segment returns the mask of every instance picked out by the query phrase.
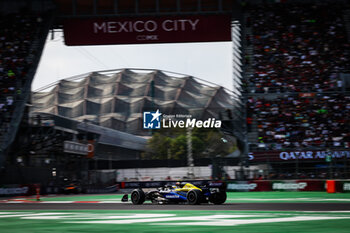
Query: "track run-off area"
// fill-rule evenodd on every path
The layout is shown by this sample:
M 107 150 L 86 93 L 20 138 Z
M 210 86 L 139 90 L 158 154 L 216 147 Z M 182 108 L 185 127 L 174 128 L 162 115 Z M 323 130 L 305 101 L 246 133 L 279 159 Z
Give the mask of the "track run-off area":
M 9 232 L 13 233 L 32 232 L 38 233 L 45 232 L 55 233 L 62 232 L 138 232 L 143 233 L 152 232 L 349 232 L 350 226 L 350 193 L 338 193 L 330 194 L 323 192 L 234 192 L 228 194 L 228 201 L 222 205 L 203 204 L 199 205 L 162 205 L 147 203 L 140 205 L 134 205 L 120 201 L 122 195 L 115 194 L 105 195 L 70 195 L 41 197 L 39 202 L 33 197 L 26 198 L 20 197 L 0 200 L 0 228 L 2 233 Z

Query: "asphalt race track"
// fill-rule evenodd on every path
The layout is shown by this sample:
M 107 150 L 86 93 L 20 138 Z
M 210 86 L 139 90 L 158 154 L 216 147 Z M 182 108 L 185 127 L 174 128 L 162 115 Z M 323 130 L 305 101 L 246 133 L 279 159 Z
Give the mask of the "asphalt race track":
M 163 205 L 153 204 L 133 205 L 130 203 L 58 203 L 0 203 L 0 210 L 233 210 L 231 211 L 240 210 L 275 211 L 350 211 L 350 203 L 228 203 L 220 205 L 200 204 L 202 205 L 188 205 L 184 204 L 180 205 Z

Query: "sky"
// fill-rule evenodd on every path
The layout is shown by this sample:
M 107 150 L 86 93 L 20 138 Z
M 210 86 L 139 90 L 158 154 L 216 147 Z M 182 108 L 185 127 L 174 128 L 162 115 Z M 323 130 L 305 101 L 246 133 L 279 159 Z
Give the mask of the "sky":
M 53 41 L 49 33 L 44 49 L 32 86 L 33 91 L 48 85 L 59 80 L 94 71 L 128 68 L 156 69 L 190 75 L 225 87 L 232 90 L 232 42 L 191 43 L 165 44 L 129 45 L 88 46 L 65 46 L 63 36 L 61 32 L 55 32 Z

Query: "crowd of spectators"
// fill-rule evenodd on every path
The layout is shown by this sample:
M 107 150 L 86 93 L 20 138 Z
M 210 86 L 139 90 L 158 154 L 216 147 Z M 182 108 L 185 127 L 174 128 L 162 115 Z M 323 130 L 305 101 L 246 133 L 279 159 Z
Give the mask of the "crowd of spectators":
M 267 100 L 263 98 L 251 98 L 248 100 L 249 104 L 248 112 L 254 115 L 258 123 L 259 145 L 264 148 L 272 149 L 295 148 L 327 148 L 331 147 L 346 148 L 350 148 L 350 96 L 339 94 L 328 94 L 330 95 L 321 94 L 311 97 L 301 97 L 298 95 L 293 95 L 285 97 L 278 97 L 272 100 Z
M 40 17 L 26 14 L 13 14 L 1 15 L 0 13 L 0 134 L 5 135 L 9 128 L 9 124 L 14 110 L 14 106 L 16 99 L 21 96 L 24 83 L 25 83 L 27 74 L 32 63 L 32 59 L 27 59 L 32 53 L 30 49 L 39 27 L 42 20 Z
M 343 18 L 343 5 L 326 3 L 314 4 L 281 4 L 256 5 L 250 9 L 246 24 L 252 33 L 247 35 L 247 43 L 253 47 L 252 57 L 246 57 L 246 62 L 252 68 L 253 74 L 246 80 L 251 93 L 263 93 L 270 96 L 250 98 L 247 105 L 248 111 L 247 120 L 249 130 L 253 121 L 257 123 L 258 137 L 258 147 L 269 150 L 279 150 L 297 148 L 350 148 L 350 96 L 346 94 L 340 73 L 350 73 L 350 46 Z
M 249 83 L 252 88 L 251 92 L 260 93 L 309 92 L 324 92 L 341 90 L 344 85 L 338 74 L 350 70 L 350 44 L 347 39 L 345 25 L 343 18 L 342 5 L 334 4 L 298 4 L 283 4 L 259 5 L 254 5 L 250 11 L 250 16 L 247 20 L 247 27 L 252 28 L 252 35 L 247 36 L 248 44 L 252 44 L 253 48 L 253 57 L 248 59 L 251 63 L 254 73 L 249 79 Z

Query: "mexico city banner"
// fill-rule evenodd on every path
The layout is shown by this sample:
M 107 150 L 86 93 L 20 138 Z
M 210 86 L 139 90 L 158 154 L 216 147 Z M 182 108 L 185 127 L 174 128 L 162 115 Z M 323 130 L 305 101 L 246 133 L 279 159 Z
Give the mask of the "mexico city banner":
M 108 18 L 67 19 L 64 23 L 64 32 L 65 44 L 70 46 L 85 45 L 131 44 L 166 43 L 201 42 L 231 41 L 231 19 L 229 15 L 192 15 L 190 16 L 173 16 L 151 17 L 132 17 L 126 18 L 122 17 Z

